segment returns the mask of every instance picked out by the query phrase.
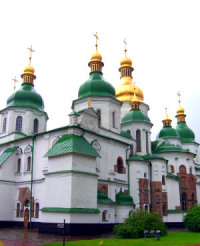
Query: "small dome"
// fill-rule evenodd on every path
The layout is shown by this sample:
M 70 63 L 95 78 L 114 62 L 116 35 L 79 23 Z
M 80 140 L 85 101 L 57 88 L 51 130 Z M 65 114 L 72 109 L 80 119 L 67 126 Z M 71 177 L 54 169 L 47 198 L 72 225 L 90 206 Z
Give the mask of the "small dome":
M 193 131 L 187 126 L 186 122 L 178 122 L 177 125 L 176 129 L 179 134 L 181 138 L 182 142 L 189 143 L 195 142 L 195 135 Z
M 88 80 L 80 86 L 78 94 L 78 99 L 82 98 L 94 96 L 108 97 L 112 97 L 115 98 L 115 90 L 113 86 L 111 84 L 104 80 L 104 79 L 101 73 L 99 72 L 91 72 Z
M 151 123 L 150 119 L 149 118 L 145 113 L 138 109 L 135 109 L 130 111 L 123 117 L 122 122 L 122 123 L 135 122 L 146 122 Z
M 133 205 L 133 199 L 130 195 L 126 194 L 120 189 L 120 193 L 119 191 L 116 195 L 116 203 L 118 204 L 129 205 Z
M 29 64 L 29 65 L 24 68 L 24 73 L 29 73 L 34 74 L 35 70 L 34 71 L 34 67 Z
M 42 97 L 38 94 L 34 88 L 34 86 L 30 84 L 22 84 L 21 88 L 11 95 L 7 100 L 7 107 L 24 107 L 33 108 L 42 111 L 44 111 L 44 103 Z
M 170 126 L 167 126 L 163 127 L 159 133 L 158 132 L 157 139 L 162 138 L 180 138 L 179 134 L 175 129 Z
M 183 114 L 184 114 L 184 107 L 183 109 L 180 105 L 178 109 L 177 108 L 177 113 L 178 115 Z
M 91 57 L 91 61 L 101 61 L 102 59 L 102 57 L 100 53 L 96 50 L 92 55 Z
M 125 56 L 120 62 L 120 66 L 123 67 L 128 66 L 128 67 L 132 66 L 132 60 L 125 55 Z
M 119 86 L 115 91 L 116 99 L 120 101 L 131 101 L 133 100 L 134 92 L 137 98 L 138 98 L 140 102 L 143 102 L 144 98 L 142 90 L 134 84 L 126 84 L 126 81 L 124 81 L 124 83 Z

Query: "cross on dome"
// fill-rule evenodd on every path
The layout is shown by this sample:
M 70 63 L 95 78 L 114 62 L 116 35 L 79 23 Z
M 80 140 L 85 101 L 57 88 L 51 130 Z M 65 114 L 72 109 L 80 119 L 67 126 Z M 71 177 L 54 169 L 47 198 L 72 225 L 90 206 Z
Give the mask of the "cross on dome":
M 32 54 L 34 52 L 35 52 L 32 48 L 32 44 L 31 47 L 26 49 L 30 50 L 29 63 L 30 64 L 31 64 Z

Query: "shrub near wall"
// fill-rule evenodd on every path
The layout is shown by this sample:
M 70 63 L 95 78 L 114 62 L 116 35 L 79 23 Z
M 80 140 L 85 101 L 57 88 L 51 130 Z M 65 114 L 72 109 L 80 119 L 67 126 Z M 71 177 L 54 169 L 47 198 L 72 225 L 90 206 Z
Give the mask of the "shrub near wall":
M 137 210 L 139 211 L 137 211 L 133 212 L 131 216 L 124 221 L 124 224 L 116 225 L 114 227 L 114 234 L 116 237 L 127 238 L 135 238 L 144 237 L 144 230 L 159 230 L 161 231 L 161 235 L 167 235 L 167 231 L 165 226 L 161 219 L 159 214 L 155 212 L 151 213 L 146 212 Z
M 195 232 L 199 232 L 200 230 L 200 205 L 199 205 L 197 206 L 196 206 L 190 209 L 187 213 L 184 218 L 184 223 L 185 227 L 186 227 L 190 230 Z

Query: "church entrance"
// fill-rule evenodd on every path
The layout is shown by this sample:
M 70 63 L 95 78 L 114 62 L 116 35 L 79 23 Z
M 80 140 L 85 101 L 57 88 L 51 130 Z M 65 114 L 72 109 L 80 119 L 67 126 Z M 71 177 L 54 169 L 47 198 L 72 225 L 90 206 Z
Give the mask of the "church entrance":
M 24 227 L 28 227 L 29 219 L 29 210 L 27 207 L 24 212 Z

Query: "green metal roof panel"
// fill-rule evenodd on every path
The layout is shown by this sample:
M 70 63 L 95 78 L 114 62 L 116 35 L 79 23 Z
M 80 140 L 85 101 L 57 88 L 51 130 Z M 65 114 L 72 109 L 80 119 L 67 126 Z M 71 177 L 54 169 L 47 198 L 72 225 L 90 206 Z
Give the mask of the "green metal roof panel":
M 126 194 L 122 191 L 122 189 L 120 189 L 120 190 L 116 195 L 116 204 L 121 205 L 133 205 L 134 203 L 133 204 L 133 199 L 130 195 Z
M 186 122 L 178 122 L 177 125 L 176 129 L 180 136 L 183 143 L 191 143 L 195 142 L 195 135 L 193 131 L 187 126 Z
M 180 138 L 180 136 L 178 132 L 173 128 L 170 126 L 164 126 L 159 133 L 157 137 L 158 138 Z
M 34 86 L 30 84 L 22 84 L 21 88 L 12 94 L 7 100 L 7 107 L 25 107 L 37 109 L 37 110 L 44 111 L 44 103 L 42 97 L 38 94 L 34 88 Z
M 146 122 L 151 123 L 151 122 L 149 118 L 145 113 L 138 109 L 135 109 L 131 110 L 124 116 L 122 120 L 122 124 L 130 122 Z
M 114 204 L 114 202 L 109 198 L 108 197 L 106 193 L 98 191 L 97 196 L 97 201 L 98 203 L 109 204 Z
M 122 130 L 120 134 L 122 136 L 127 138 L 132 139 L 132 137 L 130 133 L 126 131 L 124 131 Z
M 161 160 L 165 160 L 163 157 L 152 155 L 149 153 L 147 154 L 143 156 L 142 156 L 144 160 L 156 160 L 154 159 Z
M 156 154 L 157 153 L 175 152 L 187 152 L 179 146 L 176 146 L 168 143 L 164 141 L 165 142 L 162 142 L 159 146 L 159 141 L 154 141 L 152 144 L 152 152 Z
M 128 161 L 144 161 L 143 157 L 141 156 L 135 155 L 131 155 L 130 157 L 129 155 Z
M 110 97 L 115 98 L 115 90 L 113 86 L 111 84 L 104 80 L 104 79 L 101 72 L 91 72 L 88 80 L 80 86 L 78 94 L 78 98 L 84 98 L 90 96 L 95 96 Z
M 0 167 L 11 155 L 18 147 L 12 147 L 14 148 L 9 148 L 4 151 L 0 157 Z
M 92 147 L 84 137 L 72 134 L 67 134 L 69 135 L 63 135 L 52 147 L 45 155 L 44 157 L 49 157 L 56 156 L 69 153 L 77 153 L 89 156 L 97 157 L 101 157 L 100 156 L 96 150 Z

